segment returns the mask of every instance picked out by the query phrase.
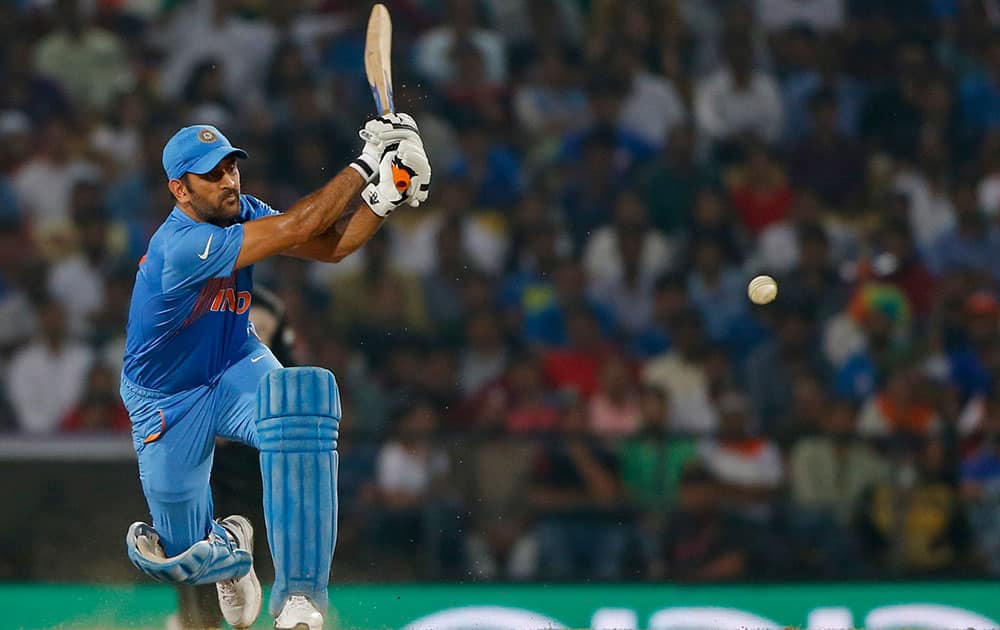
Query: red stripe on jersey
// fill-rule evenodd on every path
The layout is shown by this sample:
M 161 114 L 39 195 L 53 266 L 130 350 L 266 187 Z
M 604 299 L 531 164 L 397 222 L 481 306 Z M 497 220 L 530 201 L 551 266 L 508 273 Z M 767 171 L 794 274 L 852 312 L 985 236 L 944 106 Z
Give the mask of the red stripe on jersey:
M 236 288 L 235 271 L 232 275 L 226 278 L 214 278 L 207 281 L 203 287 L 193 307 L 190 315 L 183 324 L 184 328 L 194 322 L 211 309 L 212 304 L 219 292 L 223 291 L 227 288 Z

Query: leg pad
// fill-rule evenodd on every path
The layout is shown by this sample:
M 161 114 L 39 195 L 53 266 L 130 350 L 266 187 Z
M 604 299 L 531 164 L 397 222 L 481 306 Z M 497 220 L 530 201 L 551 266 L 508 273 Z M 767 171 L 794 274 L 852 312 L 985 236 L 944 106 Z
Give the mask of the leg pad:
M 283 368 L 271 371 L 261 380 L 258 390 L 258 429 L 267 533 L 275 568 L 275 583 L 268 606 L 272 616 L 278 615 L 286 598 L 294 594 L 307 596 L 324 613 L 328 604 L 327 588 L 335 543 L 337 510 L 336 483 L 338 460 L 336 448 L 341 410 L 338 388 L 331 372 L 317 368 Z
M 199 541 L 183 552 L 173 557 L 166 557 L 160 544 L 159 536 L 155 529 L 144 523 L 135 523 L 129 528 L 126 539 L 127 552 L 130 559 L 139 569 L 157 581 L 174 584 L 208 584 L 223 580 L 241 577 L 248 573 L 252 565 L 252 557 L 250 553 L 233 545 L 225 531 L 219 524 L 213 522 L 212 532 L 207 539 Z

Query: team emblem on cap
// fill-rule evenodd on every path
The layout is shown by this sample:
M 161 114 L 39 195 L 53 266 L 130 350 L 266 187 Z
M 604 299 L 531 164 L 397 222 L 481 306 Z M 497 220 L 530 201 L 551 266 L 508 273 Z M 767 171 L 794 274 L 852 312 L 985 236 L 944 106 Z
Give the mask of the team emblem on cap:
M 215 142 L 217 138 L 215 133 L 209 129 L 204 129 L 199 132 L 198 137 L 201 142 L 206 143 L 211 143 Z

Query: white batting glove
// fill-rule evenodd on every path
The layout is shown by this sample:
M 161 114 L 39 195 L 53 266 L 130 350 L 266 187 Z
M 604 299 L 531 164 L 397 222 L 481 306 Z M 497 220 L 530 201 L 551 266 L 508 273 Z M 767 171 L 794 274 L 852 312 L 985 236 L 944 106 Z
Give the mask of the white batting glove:
M 412 140 L 422 145 L 417 125 L 412 116 L 404 113 L 387 114 L 368 121 L 363 128 L 359 131 L 359 135 L 364 142 L 362 153 L 349 165 L 363 176 L 366 182 L 371 182 L 377 173 L 379 163 L 386 152 L 393 149 L 397 143 L 403 140 Z
M 422 144 L 418 144 L 408 140 L 403 140 L 397 150 L 397 157 L 403 168 L 407 169 L 411 176 L 410 185 L 406 195 L 409 206 L 416 207 L 428 199 L 432 171 L 428 158 Z
M 428 198 L 431 172 L 430 166 L 422 146 L 405 139 L 385 154 L 379 163 L 378 178 L 366 186 L 360 195 L 366 204 L 379 216 L 386 217 L 396 208 L 404 203 L 415 207 Z M 403 193 L 397 188 L 394 167 L 398 170 L 404 170 L 409 176 L 409 186 Z

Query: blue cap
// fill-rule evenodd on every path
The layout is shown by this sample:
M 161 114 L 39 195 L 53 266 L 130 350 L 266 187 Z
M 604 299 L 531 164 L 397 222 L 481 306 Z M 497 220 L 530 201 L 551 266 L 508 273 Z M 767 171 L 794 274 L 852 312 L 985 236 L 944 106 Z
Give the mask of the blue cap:
M 247 158 L 248 154 L 243 150 L 232 146 L 228 139 L 214 126 L 205 124 L 185 127 L 176 132 L 165 145 L 162 156 L 162 163 L 168 179 L 178 179 L 186 173 L 204 174 L 209 172 L 225 158 L 234 154 L 241 158 Z

